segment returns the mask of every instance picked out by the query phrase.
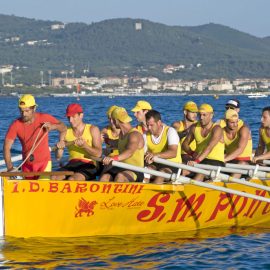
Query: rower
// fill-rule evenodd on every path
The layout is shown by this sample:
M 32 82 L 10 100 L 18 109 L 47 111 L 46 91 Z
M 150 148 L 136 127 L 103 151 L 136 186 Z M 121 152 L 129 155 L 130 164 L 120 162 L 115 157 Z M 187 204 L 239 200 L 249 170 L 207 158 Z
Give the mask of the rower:
M 177 173 L 178 169 L 177 168 L 166 165 L 159 164 L 154 162 L 154 157 L 162 158 L 171 161 L 179 163 L 182 162 L 181 157 L 181 148 L 178 135 L 175 129 L 166 125 L 161 121 L 161 117 L 160 113 L 154 110 L 150 110 L 146 115 L 146 122 L 148 131 L 146 134 L 147 151 L 145 155 L 145 160 L 149 168 L 157 170 L 168 173 Z M 159 184 L 163 184 L 165 178 L 158 176 L 153 179 L 153 183 Z
M 69 154 L 69 160 L 66 165 L 59 169 L 59 171 L 72 171 L 75 173 L 72 175 L 67 177 L 67 179 L 65 175 L 55 175 L 50 178 L 53 180 L 76 180 L 81 181 L 88 180 L 92 180 L 96 178 L 98 169 L 96 161 L 91 158 L 94 157 L 99 158 L 102 154 L 102 148 L 100 131 L 98 127 L 91 124 L 87 124 L 83 122 L 84 112 L 83 114 L 83 109 L 80 104 L 76 103 L 68 105 L 66 109 L 66 116 L 70 124 L 65 135 L 65 138 L 57 143 L 57 159 L 61 159 L 65 147 L 67 146 Z
M 131 111 L 134 112 L 134 116 L 135 116 L 139 124 L 136 127 L 140 133 L 144 134 L 147 132 L 147 128 L 145 116 L 148 111 L 152 109 L 152 107 L 150 103 L 146 101 L 142 100 L 141 100 L 137 102 L 135 106 Z
M 259 130 L 259 140 L 258 145 L 256 150 L 255 155 L 253 158 L 253 162 L 256 163 L 263 160 L 268 159 L 270 159 L 270 107 L 266 107 L 262 109 L 261 126 Z
M 226 110 L 230 109 L 235 110 L 238 114 L 239 116 L 240 110 L 240 101 L 237 99 L 231 99 L 227 101 L 225 108 Z M 223 128 L 226 126 L 226 119 L 223 118 L 216 122 L 218 124 Z M 238 119 L 238 127 L 240 128 L 244 123 L 242 119 Z
M 193 159 L 187 163 L 192 166 L 196 163 L 208 164 L 218 166 L 224 166 L 224 145 L 223 132 L 221 127 L 212 121 L 214 112 L 212 106 L 208 104 L 202 104 L 199 108 L 199 119 L 198 123 L 192 125 L 188 134 L 182 145 L 185 151 L 191 155 Z M 196 147 L 195 152 L 191 152 L 190 143 L 195 139 L 196 143 Z M 204 175 L 200 174 L 196 174 L 194 179 L 200 181 L 204 181 Z M 183 174 L 185 175 L 188 173 L 184 170 Z
M 244 124 L 240 128 L 238 124 L 239 118 L 237 111 L 232 109 L 228 109 L 225 114 L 226 125 L 223 129 L 225 148 L 225 162 L 229 162 L 239 164 L 249 164 L 251 160 L 252 156 L 252 141 L 251 132 L 249 128 Z M 241 174 L 235 173 L 231 177 L 240 178 Z
M 144 142 L 142 134 L 135 128 L 132 127 L 130 123 L 132 119 L 128 114 L 125 108 L 120 107 L 113 109 L 111 116 L 112 120 L 114 124 L 120 131 L 118 143 L 118 147 L 119 155 L 111 157 L 112 156 L 106 156 L 103 160 L 103 164 L 105 165 L 100 181 L 104 181 L 107 182 L 111 181 L 120 182 L 142 182 L 144 177 L 143 173 L 138 172 L 134 172 L 130 170 L 116 167 L 111 167 L 112 161 L 122 161 L 120 162 L 143 168 L 144 166 Z
M 191 101 L 187 101 L 189 102 L 186 102 L 183 108 L 183 111 L 184 119 L 179 121 L 174 122 L 172 125 L 176 130 L 178 133 L 180 140 L 181 145 L 185 139 L 191 125 L 197 122 L 197 118 L 198 108 L 195 102 Z M 191 159 L 190 155 L 188 155 L 181 147 L 181 154 L 183 162 L 183 163 L 187 163 Z M 192 151 L 194 151 L 196 147 L 196 143 L 194 139 L 190 144 L 190 147 Z
M 114 109 L 118 107 L 119 106 L 113 105 L 107 110 L 107 114 L 106 112 L 108 118 L 109 124 L 107 127 L 103 128 L 101 132 L 101 136 L 102 142 L 105 142 L 106 147 L 104 153 L 105 156 L 109 155 L 110 156 L 114 156 L 119 155 L 119 152 L 117 148 L 118 141 L 119 137 L 120 129 L 116 128 L 111 117 L 111 114 Z

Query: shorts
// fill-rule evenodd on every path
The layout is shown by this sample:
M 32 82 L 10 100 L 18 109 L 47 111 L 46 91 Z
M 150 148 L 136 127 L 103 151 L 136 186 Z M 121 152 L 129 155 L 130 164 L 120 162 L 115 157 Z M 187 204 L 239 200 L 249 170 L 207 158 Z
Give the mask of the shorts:
M 153 163 L 148 165 L 151 166 L 151 165 L 155 166 L 156 170 L 160 171 L 161 170 L 167 168 L 171 170 L 173 174 L 174 173 L 177 173 L 180 168 L 178 168 L 171 166 L 166 165 L 158 163 L 154 163 L 156 162 Z
M 225 165 L 225 163 L 221 161 L 217 160 L 209 159 L 205 159 L 201 161 L 200 164 L 205 164 L 209 165 L 218 166 L 224 167 Z
M 72 171 L 75 173 L 79 173 L 83 175 L 84 175 L 85 179 L 88 180 L 95 180 L 98 172 L 97 169 L 97 168 L 94 164 L 81 161 L 69 161 L 65 166 L 61 167 L 58 171 Z
M 114 179 L 115 177 L 118 173 L 120 173 L 124 171 L 131 171 L 123 168 L 113 167 L 111 169 L 104 173 L 108 174 L 107 173 L 111 175 Z M 138 172 L 132 171 L 132 172 L 136 178 L 136 180 L 134 177 L 134 182 L 142 182 L 144 178 L 144 174 L 140 172 Z
M 245 163 L 251 165 L 252 163 L 250 159 L 245 159 L 247 160 L 241 159 L 242 160 L 238 159 L 236 159 L 228 161 L 231 163 L 237 164 L 244 161 Z
M 52 167 L 52 162 L 50 161 L 46 161 L 42 162 L 38 162 L 28 163 L 24 163 L 22 166 L 22 171 L 25 172 L 46 172 L 51 171 Z M 32 180 L 43 179 L 49 179 L 48 176 L 44 176 L 40 175 L 42 176 L 28 176 L 24 178 L 27 179 Z

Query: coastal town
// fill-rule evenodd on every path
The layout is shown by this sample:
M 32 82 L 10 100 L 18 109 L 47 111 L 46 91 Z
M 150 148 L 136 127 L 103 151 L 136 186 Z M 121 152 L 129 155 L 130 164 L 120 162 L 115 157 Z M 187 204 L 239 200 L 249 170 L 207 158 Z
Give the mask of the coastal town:
M 6 94 L 16 93 L 17 89 L 47 89 L 51 94 L 64 95 L 73 93 L 83 95 L 128 95 L 153 94 L 169 93 L 178 95 L 193 94 L 249 94 L 255 92 L 261 92 L 268 95 L 270 87 L 270 78 L 238 78 L 233 80 L 225 78 L 194 80 L 175 79 L 167 80 L 162 80 L 153 76 L 130 76 L 126 75 L 122 76 L 109 76 L 103 77 L 87 76 L 75 77 L 74 74 L 67 71 L 62 71 L 59 77 L 53 77 L 52 71 L 44 72 L 40 70 L 40 82 L 32 85 L 26 85 L 23 83 L 15 83 L 13 78 L 14 66 L 0 66 L 1 82 L 1 88 L 4 89 Z M 168 74 L 179 72 L 179 69 L 186 69 L 184 65 L 175 66 L 170 64 L 164 67 L 163 72 Z M 198 64 L 195 66 L 198 68 Z
M 231 94 L 238 93 L 249 93 L 255 91 L 268 92 L 270 87 L 270 79 L 250 79 L 246 78 L 240 79 L 230 80 L 222 78 L 220 79 L 206 79 L 198 81 L 191 81 L 176 79 L 163 81 L 156 77 L 105 77 L 101 78 L 93 77 L 69 78 L 53 78 L 51 86 L 53 88 L 61 88 L 65 87 L 71 89 L 80 84 L 80 89 L 86 92 L 99 93 L 124 94 L 138 94 L 150 92 L 158 93 L 161 92 L 168 92 L 178 94 L 187 94 L 191 92 L 194 93 L 212 92 L 231 93 Z

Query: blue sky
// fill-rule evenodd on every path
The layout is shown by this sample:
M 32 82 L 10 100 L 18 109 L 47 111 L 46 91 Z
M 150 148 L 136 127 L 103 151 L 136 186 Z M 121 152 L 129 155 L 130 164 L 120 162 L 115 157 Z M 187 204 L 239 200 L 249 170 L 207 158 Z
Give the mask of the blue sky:
M 48 20 L 56 20 L 64 22 L 82 22 L 89 23 L 114 18 L 140 18 L 162 23 L 169 25 L 190 26 L 206 24 L 211 22 L 222 24 L 247 33 L 260 37 L 270 36 L 270 18 L 269 14 L 270 6 L 270 0 L 188 0 L 1 0 L 0 7 L 0 13 L 3 14 L 21 16 L 29 18 Z

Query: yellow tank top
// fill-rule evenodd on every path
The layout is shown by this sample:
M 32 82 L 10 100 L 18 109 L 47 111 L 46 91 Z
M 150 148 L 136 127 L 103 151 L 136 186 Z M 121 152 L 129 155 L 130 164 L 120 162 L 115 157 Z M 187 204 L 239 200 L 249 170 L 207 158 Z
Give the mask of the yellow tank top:
M 237 149 L 239 141 L 240 138 L 239 133 L 240 128 L 238 126 L 238 131 L 236 134 L 235 138 L 231 139 L 228 138 L 226 133 L 225 130 L 223 131 L 224 135 L 225 151 L 226 154 L 229 154 L 233 152 Z M 250 138 L 244 150 L 235 160 L 251 160 L 252 156 L 252 139 Z
M 181 132 L 185 130 L 185 127 L 183 121 L 179 121 L 179 125 L 180 125 L 177 131 L 177 132 Z M 185 140 L 186 136 L 182 137 L 180 140 L 181 148 L 181 152 L 182 156 L 184 154 L 188 154 L 183 150 L 182 145 L 183 141 Z M 196 147 L 196 142 L 194 139 L 189 145 L 192 151 L 195 151 Z M 195 121 L 194 123 L 196 123 Z
M 196 148 L 195 152 L 199 154 L 201 154 L 207 146 L 209 143 L 211 139 L 211 130 L 206 137 L 203 137 L 201 134 L 201 127 L 200 123 L 196 123 L 198 124 L 196 125 L 194 135 L 196 143 Z M 218 142 L 211 151 L 206 158 L 208 159 L 217 160 L 223 162 L 224 162 L 224 143 L 222 142 Z M 212 128 L 211 129 L 212 131 L 213 127 L 217 124 L 213 124 Z
M 90 159 L 90 154 L 86 152 L 86 150 L 73 144 L 67 147 L 68 148 L 69 156 L 69 160 L 76 159 L 87 161 L 92 161 L 95 163 L 94 161 Z M 90 130 L 91 124 L 86 124 L 82 135 L 81 137 L 86 141 L 88 145 L 92 147 L 92 136 L 90 132 Z M 71 142 L 77 139 L 75 136 L 71 127 L 68 127 L 67 132 L 65 137 L 65 141 L 70 142 Z
M 147 132 L 146 137 L 147 147 L 150 151 L 151 152 L 155 154 L 156 153 L 160 153 L 166 151 L 168 147 L 167 132 L 168 134 L 169 127 L 167 126 L 165 126 L 162 134 L 160 142 L 157 144 L 153 143 L 150 132 Z M 179 142 L 177 150 L 177 154 L 175 158 L 167 159 L 170 161 L 180 163 L 182 162 L 181 153 L 181 147 Z
M 267 151 L 270 151 L 270 137 L 267 135 L 266 130 L 265 128 L 261 128 L 261 135 L 264 142 L 266 146 Z
M 220 119 L 220 121 L 216 124 L 219 124 L 221 127 L 222 128 L 226 127 L 226 123 L 225 119 Z M 240 129 L 244 124 L 243 120 L 241 119 L 239 119 L 238 122 L 238 129 Z
M 110 157 L 114 156 L 119 155 L 119 152 L 117 148 L 114 148 L 110 145 L 106 143 L 105 142 L 106 146 L 106 150 L 108 151 Z M 119 136 L 115 136 L 113 135 L 111 127 L 109 127 L 111 126 L 107 127 L 107 134 L 109 139 L 114 140 L 118 140 L 119 138 Z
M 132 156 L 126 159 L 121 161 L 121 162 L 136 166 L 140 167 L 144 167 L 144 147 L 140 148 L 142 149 L 138 149 L 134 152 Z M 131 132 L 137 131 L 137 129 L 136 128 L 132 128 L 124 138 L 119 138 L 118 144 L 119 154 L 120 154 L 125 151 L 128 143 L 128 137 Z

